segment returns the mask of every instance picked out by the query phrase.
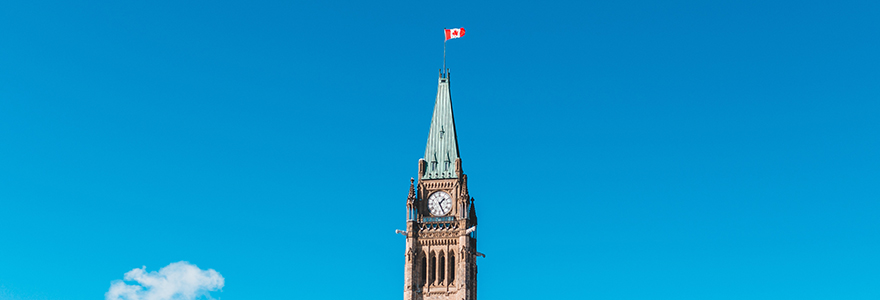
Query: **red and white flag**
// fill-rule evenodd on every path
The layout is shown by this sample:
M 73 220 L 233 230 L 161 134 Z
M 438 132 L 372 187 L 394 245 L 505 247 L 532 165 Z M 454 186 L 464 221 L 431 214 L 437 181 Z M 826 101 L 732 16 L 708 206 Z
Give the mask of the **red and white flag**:
M 463 28 L 455 28 L 451 29 L 445 29 L 445 41 L 450 39 L 459 38 L 465 35 L 465 29 Z

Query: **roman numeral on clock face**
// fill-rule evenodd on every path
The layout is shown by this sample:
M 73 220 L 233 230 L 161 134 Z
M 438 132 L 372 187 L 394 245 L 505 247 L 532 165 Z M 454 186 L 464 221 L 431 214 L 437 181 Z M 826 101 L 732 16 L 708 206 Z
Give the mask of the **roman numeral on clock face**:
M 434 193 L 429 196 L 428 202 L 428 206 L 429 210 L 432 215 L 437 216 L 446 215 L 451 209 L 452 205 L 452 201 L 451 197 L 447 192 L 439 191 Z

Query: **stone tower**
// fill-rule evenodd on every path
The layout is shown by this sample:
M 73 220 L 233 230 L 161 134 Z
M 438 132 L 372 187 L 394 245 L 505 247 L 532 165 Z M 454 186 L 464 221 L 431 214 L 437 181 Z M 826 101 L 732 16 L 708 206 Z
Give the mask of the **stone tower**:
M 404 300 L 418 300 L 463 299 L 476 300 L 477 275 L 476 256 L 483 256 L 476 251 L 476 230 L 477 220 L 473 199 L 468 195 L 467 177 L 463 172 L 459 153 L 450 93 L 450 76 L 448 70 L 445 75 L 441 72 L 438 81 L 438 90 L 424 158 L 419 160 L 418 181 L 412 180 L 407 201 L 407 216 Z

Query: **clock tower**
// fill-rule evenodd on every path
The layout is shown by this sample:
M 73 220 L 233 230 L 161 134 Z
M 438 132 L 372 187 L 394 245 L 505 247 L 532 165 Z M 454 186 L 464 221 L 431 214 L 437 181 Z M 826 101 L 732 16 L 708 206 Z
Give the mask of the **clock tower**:
M 405 271 L 404 300 L 476 300 L 477 275 L 476 256 L 484 256 L 476 251 L 476 230 L 477 220 L 473 199 L 468 195 L 467 177 L 463 172 L 459 152 L 450 93 L 450 76 L 448 70 L 444 75 L 442 69 L 438 81 L 438 89 L 424 157 L 418 161 L 418 181 L 412 180 L 406 204 L 407 212 Z

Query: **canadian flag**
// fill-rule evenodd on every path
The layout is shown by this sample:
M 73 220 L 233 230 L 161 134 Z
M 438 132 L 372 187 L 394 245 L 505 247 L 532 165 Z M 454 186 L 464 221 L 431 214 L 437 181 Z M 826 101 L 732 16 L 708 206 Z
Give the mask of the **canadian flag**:
M 465 29 L 463 28 L 455 28 L 451 29 L 445 29 L 445 41 L 450 39 L 459 38 L 465 35 Z

